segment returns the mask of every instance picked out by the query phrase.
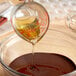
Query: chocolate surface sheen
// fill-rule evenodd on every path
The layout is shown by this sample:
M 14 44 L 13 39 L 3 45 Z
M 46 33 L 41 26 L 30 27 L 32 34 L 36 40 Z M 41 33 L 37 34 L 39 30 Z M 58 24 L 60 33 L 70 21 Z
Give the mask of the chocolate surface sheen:
M 26 76 L 30 75 L 28 76 L 58 76 L 66 74 L 71 72 L 75 70 L 76 68 L 75 64 L 68 58 L 64 56 L 59 54 L 49 53 L 35 53 L 34 55 L 34 59 L 33 61 L 33 56 L 30 52 L 30 54 L 23 55 L 15 59 L 9 66 L 13 69 L 26 75 Z M 34 60 L 34 64 L 33 62 Z

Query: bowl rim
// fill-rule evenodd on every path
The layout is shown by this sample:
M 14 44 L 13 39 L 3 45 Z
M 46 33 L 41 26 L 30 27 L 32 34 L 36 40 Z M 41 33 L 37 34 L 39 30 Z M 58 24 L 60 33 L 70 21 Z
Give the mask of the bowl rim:
M 16 36 L 18 35 L 16 34 L 15 33 L 11 35 L 3 40 L 0 46 L 1 47 L 0 50 L 0 62 L 4 69 L 7 69 L 5 70 L 10 71 L 11 74 L 14 74 L 24 76 L 28 76 L 28 75 L 18 72 L 7 65 L 2 61 L 1 55 L 3 50 L 3 45 L 4 47 L 6 43 L 11 40 L 14 39 L 15 36 L 15 38 L 20 36 Z M 62 76 L 72 76 L 72 74 L 76 74 L 76 70 L 75 70 L 71 72 L 63 75 L 59 75 Z M 19 40 L 21 39 L 20 37 Z
M 9 71 L 10 71 L 10 73 L 23 76 L 29 76 L 22 73 L 18 72 L 15 70 L 11 68 L 3 62 L 1 56 L 3 49 L 3 48 L 7 42 L 11 40 L 11 39 L 15 39 L 13 38 L 18 36 L 14 33 L 15 34 L 12 34 L 3 40 L 0 45 L 0 63 L 2 64 L 3 68 Z

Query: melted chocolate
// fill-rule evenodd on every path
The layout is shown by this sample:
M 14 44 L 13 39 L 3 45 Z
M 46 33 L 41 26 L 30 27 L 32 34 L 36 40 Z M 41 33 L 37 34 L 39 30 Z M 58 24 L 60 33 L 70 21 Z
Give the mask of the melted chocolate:
M 14 60 L 9 66 L 13 69 L 24 74 L 32 76 L 57 76 L 69 73 L 75 70 L 76 68 L 75 64 L 68 58 L 62 55 L 49 53 L 35 53 L 34 56 L 34 64 L 33 66 L 32 60 L 33 56 L 32 58 L 33 55 L 31 54 L 27 54 L 19 57 Z

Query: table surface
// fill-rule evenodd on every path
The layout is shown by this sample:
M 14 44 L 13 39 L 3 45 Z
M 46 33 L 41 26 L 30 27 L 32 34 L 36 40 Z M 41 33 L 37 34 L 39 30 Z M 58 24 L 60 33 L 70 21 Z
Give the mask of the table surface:
M 68 27 L 65 22 L 65 20 L 59 20 L 61 21 L 57 20 L 54 21 L 53 20 L 50 24 L 49 30 L 52 32 L 46 34 L 53 36 L 51 37 L 53 37 L 51 41 L 51 38 L 48 42 L 48 43 L 53 41 L 54 44 L 54 42 L 59 45 L 63 45 L 68 46 L 64 48 L 60 48 L 60 51 L 62 49 L 63 50 L 62 53 L 64 54 L 68 54 L 68 56 L 72 57 L 72 59 L 75 63 L 76 61 L 76 56 L 75 58 L 76 54 L 75 56 L 76 52 L 75 49 L 76 51 L 76 32 L 75 32 L 68 28 Z M 0 42 L 13 33 L 15 32 L 13 31 L 9 31 L 11 32 L 7 32 L 1 35 L 0 38 Z M 3 73 L 4 75 L 2 68 L 0 64 L 0 76 L 4 76 Z M 70 43 L 68 45 L 65 41 L 64 43 L 64 40 L 68 42 Z M 70 53 L 67 53 L 66 50 L 68 49 Z M 70 48 L 69 49 L 67 48 L 69 45 Z M 58 42 L 58 43 L 55 42 L 59 41 Z M 58 39 L 57 40 L 57 38 L 58 38 Z M 45 40 L 45 42 L 46 42 L 46 41 Z M 59 52 L 59 49 L 58 50 Z M 74 52 L 74 53 L 73 54 L 73 52 Z

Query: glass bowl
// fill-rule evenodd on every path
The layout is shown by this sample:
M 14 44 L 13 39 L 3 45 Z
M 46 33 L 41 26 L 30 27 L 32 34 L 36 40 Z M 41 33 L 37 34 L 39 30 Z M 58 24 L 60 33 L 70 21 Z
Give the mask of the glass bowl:
M 75 66 L 76 62 L 76 56 L 75 58 L 76 54 L 76 53 L 75 49 L 76 51 L 76 46 L 74 42 L 75 42 L 75 39 L 67 34 L 64 33 L 53 29 L 52 30 L 48 30 L 48 31 L 44 37 L 43 37 L 41 41 L 38 41 L 40 42 L 36 44 L 34 50 L 35 53 L 47 53 L 59 55 L 61 56 L 61 54 L 64 58 L 64 56 L 71 60 L 74 64 Z M 14 60 L 19 57 L 25 54 L 28 55 L 26 54 L 32 53 L 32 44 L 31 44 L 26 41 L 22 39 L 18 36 L 15 34 L 13 34 L 13 35 L 9 37 L 9 38 L 2 42 L 0 50 L 1 50 L 0 53 L 0 61 L 4 69 L 4 74 L 7 76 L 28 76 L 30 75 L 26 75 L 17 71 L 13 69 L 9 66 L 13 61 Z M 22 62 L 24 66 L 26 61 L 26 60 L 22 60 L 18 62 L 17 62 L 15 66 L 16 67 L 20 67 Z M 72 71 L 67 73 L 62 76 L 73 76 L 70 74 L 75 74 L 75 70 Z M 55 58 L 51 58 L 54 60 L 58 62 L 59 61 Z M 64 68 L 67 69 L 67 65 L 65 65 Z M 46 58 L 45 56 L 45 59 L 44 59 L 46 63 L 48 62 L 45 60 Z M 50 61 L 50 58 L 47 59 Z M 44 62 L 42 59 L 42 63 Z M 54 63 L 53 63 L 53 64 L 57 65 Z M 30 58 L 32 58 L 31 56 Z M 28 60 L 30 59 L 26 59 Z M 65 63 L 64 61 L 63 63 Z

